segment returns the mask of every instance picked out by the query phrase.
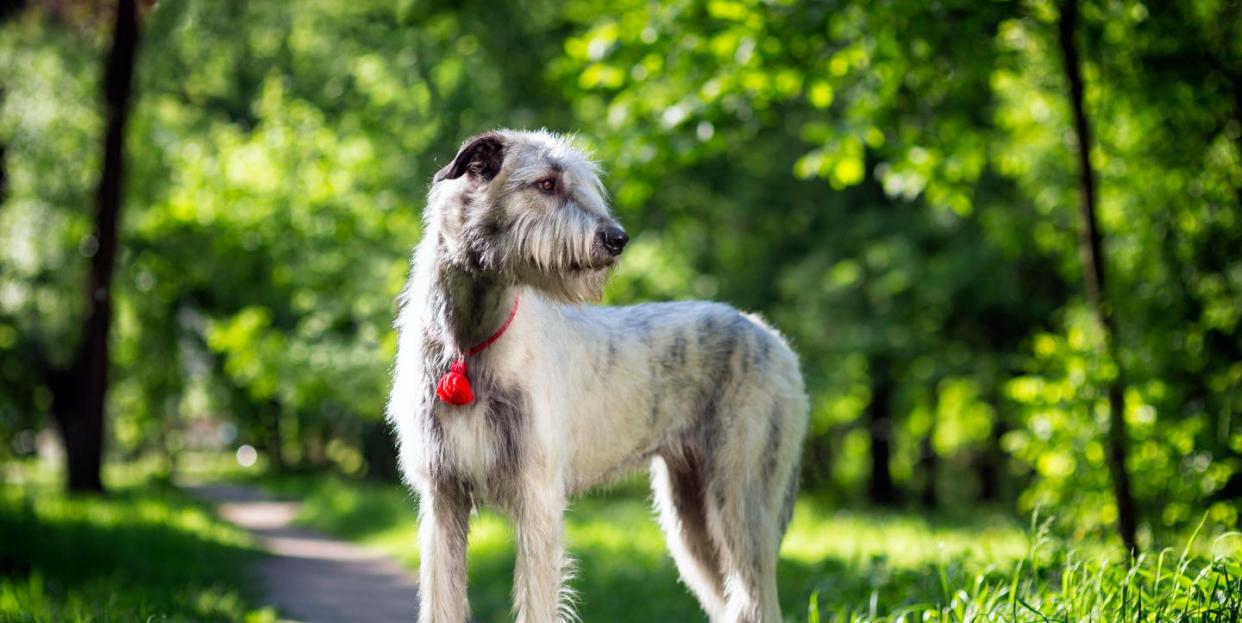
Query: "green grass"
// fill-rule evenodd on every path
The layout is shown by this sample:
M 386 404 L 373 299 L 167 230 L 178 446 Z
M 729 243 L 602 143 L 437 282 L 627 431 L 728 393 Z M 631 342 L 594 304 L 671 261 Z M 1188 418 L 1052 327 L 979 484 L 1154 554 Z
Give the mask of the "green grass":
M 1242 619 L 1242 536 L 1188 539 L 1183 549 L 1158 551 L 1129 565 L 1105 544 L 1053 538 L 1042 522 L 1031 528 L 997 514 L 930 518 L 907 512 L 838 511 L 805 499 L 800 502 L 783 549 L 779 570 L 785 620 L 814 622 L 929 621 L 999 621 L 1050 622 L 1177 621 L 1236 622 Z M 170 487 L 130 475 L 108 496 L 67 497 L 47 480 L 15 479 L 10 468 L 0 489 L 0 621 L 271 621 L 275 613 L 259 609 L 243 568 L 256 555 L 246 535 L 214 519 L 209 510 Z M 578 563 L 579 611 L 583 621 L 703 621 L 696 602 L 681 585 L 639 485 L 578 501 L 567 518 L 568 541 Z M 260 478 L 274 491 L 306 499 L 299 523 L 385 550 L 413 569 L 418 564 L 414 500 L 400 487 L 325 477 Z M 514 559 L 512 527 L 505 519 L 486 511 L 472 519 L 470 553 L 470 598 L 478 621 L 509 621 L 509 591 Z
M 1206 547 L 1197 542 L 1198 533 L 1191 535 L 1180 553 L 1168 548 L 1136 559 L 1109 560 L 1104 547 L 1094 543 L 1078 549 L 1048 535 L 1047 524 L 1033 524 L 1028 555 L 1008 564 L 990 564 L 971 574 L 964 565 L 938 565 L 933 571 L 940 588 L 937 597 L 926 602 L 886 608 L 881 600 L 874 600 L 866 610 L 839 608 L 829 612 L 818 592 L 812 595 L 807 607 L 808 622 L 841 621 L 864 623 L 875 621 L 911 621 L 964 622 L 983 621 L 1030 622 L 1155 622 L 1172 621 L 1237 622 L 1242 616 L 1242 563 L 1238 556 L 1239 534 L 1222 534 Z
M 23 470 L 9 465 L 0 489 L 0 621 L 274 621 L 274 612 L 256 608 L 256 596 L 248 586 L 245 567 L 257 555 L 245 534 L 215 519 L 211 511 L 170 486 L 132 479 L 103 496 L 67 496 L 45 475 L 21 476 Z
M 1196 540 L 1184 552 L 1167 550 L 1140 559 L 1132 568 L 1114 547 L 1098 542 L 1071 542 L 1050 536 L 1047 521 L 1031 526 L 994 514 L 928 518 L 912 512 L 837 511 L 805 499 L 800 502 L 783 547 L 779 570 L 783 613 L 788 621 L 1071 621 L 1239 621 L 1242 614 L 1242 567 L 1238 555 L 1242 538 L 1232 535 Z M 635 486 L 588 498 L 575 504 L 566 520 L 569 546 L 578 563 L 579 612 L 583 621 L 704 621 L 695 601 L 682 586 L 644 497 Z M 412 569 L 417 567 L 416 514 L 413 499 L 400 487 L 327 478 L 293 478 L 266 482 L 269 488 L 306 499 L 300 523 L 385 550 Z M 486 510 L 472 519 L 469 554 L 471 606 L 480 621 L 507 621 L 514 552 L 510 522 Z

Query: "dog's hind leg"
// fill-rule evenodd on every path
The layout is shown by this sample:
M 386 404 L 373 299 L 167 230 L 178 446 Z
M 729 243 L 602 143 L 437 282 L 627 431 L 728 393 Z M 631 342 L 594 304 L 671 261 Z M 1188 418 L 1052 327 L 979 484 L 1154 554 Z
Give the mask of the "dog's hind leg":
M 796 490 L 796 469 L 802 428 L 788 413 L 800 413 L 800 398 L 786 399 L 761 395 L 747 397 L 731 406 L 738 410 L 724 417 L 735 423 L 716 446 L 706 485 L 709 534 L 719 546 L 726 595 L 725 622 L 778 623 L 781 619 L 776 576 L 780 542 L 787 524 L 792 496 Z
M 696 452 L 678 450 L 653 458 L 651 468 L 652 487 L 661 525 L 666 536 L 668 544 L 683 581 L 694 593 L 711 621 L 720 621 L 725 613 L 724 585 L 717 548 L 708 534 L 702 464 Z
M 709 529 L 713 539 L 720 547 L 720 566 L 723 572 L 725 601 L 724 616 L 720 621 L 731 623 L 780 623 L 780 605 L 776 598 L 776 511 L 766 504 L 753 486 L 730 489 L 721 497 L 709 492 L 708 514 Z
M 730 623 L 779 623 L 781 618 L 777 596 L 776 567 L 778 545 L 776 535 L 777 511 L 766 506 L 756 490 L 733 489 L 726 493 L 724 504 L 709 502 L 709 519 L 713 539 L 721 544 L 720 553 L 725 589 L 725 613 L 721 620 Z
M 465 484 L 441 483 L 427 486 L 420 495 L 419 514 L 420 559 L 419 618 L 420 623 L 464 623 L 470 614 L 466 590 L 467 571 L 466 562 L 466 551 L 469 516 L 472 506 L 471 494 Z

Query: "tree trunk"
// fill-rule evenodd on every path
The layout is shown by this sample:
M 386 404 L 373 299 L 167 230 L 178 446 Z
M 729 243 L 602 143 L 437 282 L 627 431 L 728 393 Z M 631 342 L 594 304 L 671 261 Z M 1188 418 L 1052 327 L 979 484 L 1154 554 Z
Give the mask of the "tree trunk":
M 68 490 L 76 492 L 98 492 L 103 490 L 100 469 L 102 461 L 102 417 L 96 418 L 87 417 L 89 411 L 87 392 L 83 392 L 83 375 L 80 366 L 76 369 L 52 371 L 49 375 L 49 386 L 52 397 L 51 411 L 55 416 L 65 452 Z
M 935 509 L 938 505 L 937 483 L 938 459 L 934 445 L 934 421 L 931 427 L 920 441 L 919 471 L 922 475 L 923 480 L 921 486 L 920 499 L 922 506 L 928 509 Z
M 399 466 L 397 460 L 396 444 L 392 434 L 392 428 L 385 422 L 379 421 L 364 423 L 362 434 L 362 444 L 365 460 L 367 464 L 367 476 L 373 479 L 394 482 L 400 481 Z
M 872 395 L 871 400 L 866 410 L 871 452 L 871 474 L 868 491 L 869 499 L 872 503 L 882 506 L 892 506 L 896 500 L 896 491 L 890 470 L 892 427 L 891 405 L 893 390 L 893 383 L 888 363 L 881 357 L 873 358 L 871 371 Z
M 1002 446 L 1003 435 L 1008 431 L 1008 425 L 1003 414 L 999 396 L 995 396 L 992 403 L 994 413 L 989 436 L 986 447 L 981 452 L 977 466 L 977 472 L 979 480 L 979 498 L 981 502 L 996 503 L 1001 501 L 1002 477 L 1005 473 L 1006 454 Z
M 1117 368 L 1117 374 L 1106 388 L 1109 405 L 1109 429 L 1105 442 L 1118 516 L 1118 527 L 1121 538 L 1132 554 L 1137 555 L 1137 510 L 1132 494 L 1126 461 L 1128 438 L 1124 416 L 1124 384 L 1120 361 L 1117 355 L 1115 321 L 1106 300 L 1106 286 L 1102 237 L 1097 227 L 1095 174 L 1090 161 L 1091 135 L 1084 104 L 1084 86 L 1080 71 L 1080 60 L 1074 36 L 1077 28 L 1078 16 L 1077 0 L 1063 0 L 1059 9 L 1059 39 L 1065 72 L 1070 89 L 1070 102 L 1078 141 L 1076 153 L 1079 171 L 1079 198 L 1082 227 L 1079 244 L 1086 291 L 1102 331 L 1105 352 Z
M 108 343 L 112 314 L 112 281 L 117 250 L 122 193 L 125 126 L 128 118 L 138 31 L 137 15 L 134 0 L 118 0 L 115 27 L 104 80 L 105 133 L 103 167 L 97 191 L 93 237 L 95 250 L 91 258 L 86 290 L 87 305 L 78 347 L 69 368 L 58 375 L 53 385 L 53 411 L 63 438 L 67 457 L 68 487 L 71 491 L 102 491 L 101 470 L 104 434 L 104 411 L 108 382 L 109 355 Z
M 177 457 L 179 449 L 176 437 L 179 426 L 179 417 L 178 410 L 181 397 L 179 391 L 170 391 L 168 396 L 164 400 L 159 426 L 159 448 L 164 460 L 167 482 L 173 482 L 176 478 L 178 467 Z M 158 398 L 148 397 L 149 401 L 153 402 Z
M 812 435 L 809 441 L 809 448 L 807 452 L 808 462 L 805 468 L 807 479 L 804 487 L 809 490 L 817 489 L 826 483 L 831 483 L 831 472 L 834 453 L 832 443 L 834 433 L 840 434 L 838 430 L 833 429 L 824 434 Z
M 8 182 L 6 162 L 6 145 L 0 142 L 0 205 L 3 205 L 8 193 Z M 0 90 L 0 102 L 3 98 L 3 90 Z
M 328 437 L 325 432 L 326 426 L 322 421 L 306 422 L 301 428 L 299 438 L 301 442 L 301 454 L 303 465 L 318 468 L 324 467 L 327 463 L 326 448 Z
M 276 472 L 285 472 L 288 466 L 284 456 L 284 440 L 281 427 L 282 411 L 281 403 L 274 399 L 269 399 L 265 406 L 265 448 L 268 454 L 271 468 Z

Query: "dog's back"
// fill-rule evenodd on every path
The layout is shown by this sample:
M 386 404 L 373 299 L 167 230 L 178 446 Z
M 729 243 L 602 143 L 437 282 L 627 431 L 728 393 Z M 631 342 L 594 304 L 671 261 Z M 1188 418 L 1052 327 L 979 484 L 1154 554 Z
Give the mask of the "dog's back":
M 667 448 L 690 442 L 717 447 L 735 434 L 746 444 L 760 444 L 755 449 L 737 451 L 774 458 L 799 448 L 806 421 L 806 398 L 796 357 L 781 336 L 760 319 L 716 302 L 670 302 L 621 307 L 572 306 L 563 310 L 565 325 L 547 330 L 563 332 L 564 339 L 552 341 L 546 356 L 562 365 L 566 384 L 575 393 L 573 403 L 591 406 L 567 423 L 582 456 L 575 461 L 574 490 L 596 485 Z

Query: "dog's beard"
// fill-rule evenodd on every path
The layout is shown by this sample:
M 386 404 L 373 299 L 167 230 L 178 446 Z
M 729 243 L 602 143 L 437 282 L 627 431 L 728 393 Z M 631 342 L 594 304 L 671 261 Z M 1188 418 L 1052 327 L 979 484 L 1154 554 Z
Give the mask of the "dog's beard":
M 579 268 L 570 267 L 560 271 L 552 271 L 538 267 L 532 263 L 514 270 L 518 282 L 535 288 L 555 300 L 568 303 L 593 302 L 601 299 L 606 282 L 611 272 L 612 265 L 601 267 L 583 266 Z
M 521 253 L 521 249 L 484 244 L 462 244 L 459 263 L 474 272 L 505 275 L 511 284 L 531 286 L 555 300 L 568 303 L 591 302 L 601 300 L 607 279 L 618 262 L 616 258 L 596 253 L 594 249 L 583 252 L 563 247 L 554 253 L 548 253 L 541 257 Z

